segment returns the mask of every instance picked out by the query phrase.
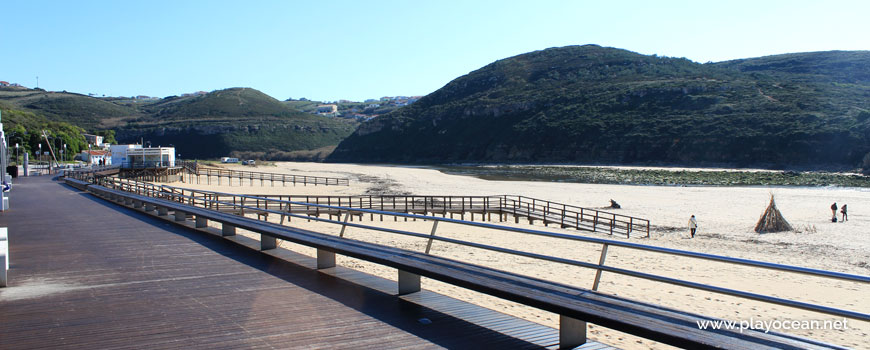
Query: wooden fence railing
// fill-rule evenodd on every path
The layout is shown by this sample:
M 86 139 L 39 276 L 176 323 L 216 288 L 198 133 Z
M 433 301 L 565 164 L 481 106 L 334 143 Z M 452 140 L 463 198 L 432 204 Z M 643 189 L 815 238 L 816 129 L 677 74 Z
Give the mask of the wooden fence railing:
M 177 193 L 180 198 L 196 198 L 205 200 L 213 210 L 229 212 L 241 207 L 254 207 L 264 210 L 273 210 L 315 216 L 325 215 L 336 216 L 344 214 L 340 211 L 323 209 L 317 205 L 344 207 L 392 212 L 439 215 L 452 218 L 457 214 L 463 221 L 469 214 L 472 221 L 479 213 L 481 220 L 493 221 L 493 214 L 499 222 L 505 220 L 512 215 L 517 223 L 523 217 L 531 222 L 540 221 L 546 225 L 556 224 L 562 227 L 631 237 L 639 235 L 649 237 L 650 231 L 649 220 L 641 218 L 521 196 L 505 195 L 483 196 L 391 195 L 332 196 L 328 195 L 242 195 L 156 185 L 130 180 L 114 178 L 101 178 L 99 184 L 109 187 L 145 195 L 152 193 Z M 314 204 L 286 204 L 285 202 Z M 374 215 L 370 213 L 370 219 L 374 220 Z

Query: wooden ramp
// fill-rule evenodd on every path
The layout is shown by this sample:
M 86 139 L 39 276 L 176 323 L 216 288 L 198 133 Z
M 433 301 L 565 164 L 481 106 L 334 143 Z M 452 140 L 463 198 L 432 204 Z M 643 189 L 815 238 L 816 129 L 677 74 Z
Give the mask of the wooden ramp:
M 68 348 L 73 349 L 136 349 L 383 348 L 554 348 L 559 339 L 556 330 L 426 291 L 397 298 L 394 282 L 340 267 L 319 272 L 312 269 L 315 259 L 282 250 L 262 254 L 236 242 L 171 225 L 155 217 L 108 203 L 54 182 L 47 177 L 20 178 L 12 195 L 14 209 L 0 214 L 0 226 L 9 227 L 11 265 L 9 287 L 0 290 L 0 349 Z M 600 349 L 609 347 L 591 341 L 580 349 Z

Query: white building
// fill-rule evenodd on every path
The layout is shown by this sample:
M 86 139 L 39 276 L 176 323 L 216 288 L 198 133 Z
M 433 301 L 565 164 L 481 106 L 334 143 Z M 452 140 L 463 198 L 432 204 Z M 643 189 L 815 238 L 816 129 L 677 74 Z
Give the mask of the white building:
M 175 167 L 175 147 L 162 147 L 150 148 L 133 148 L 127 149 L 126 154 L 127 161 L 122 166 L 126 168 L 144 168 L 167 167 Z
M 127 154 L 128 150 L 133 149 L 142 148 L 142 145 L 136 144 L 129 144 L 125 145 L 110 145 L 111 159 L 111 163 L 118 165 L 123 165 L 128 162 Z
M 111 153 L 109 151 L 101 150 L 83 150 L 81 153 L 81 159 L 86 163 L 92 165 L 111 165 L 112 163 Z

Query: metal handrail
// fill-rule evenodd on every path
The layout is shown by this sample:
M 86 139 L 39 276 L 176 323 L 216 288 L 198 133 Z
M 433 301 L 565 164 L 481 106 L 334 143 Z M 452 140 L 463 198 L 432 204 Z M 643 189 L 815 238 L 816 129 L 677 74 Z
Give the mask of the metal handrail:
M 203 202 L 203 207 L 208 210 L 207 202 L 230 205 L 238 208 L 271 213 L 341 225 L 423 238 L 521 256 L 594 269 L 598 271 L 595 282 L 597 287 L 600 271 L 604 271 L 701 290 L 833 315 L 866 321 L 870 321 L 870 314 L 834 308 L 738 290 L 714 286 L 605 265 L 604 256 L 607 246 L 617 246 L 645 251 L 702 259 L 732 264 L 748 266 L 862 283 L 870 283 L 870 276 L 857 275 L 744 259 L 652 246 L 613 240 L 585 237 L 543 231 L 431 216 L 357 208 L 325 205 L 301 202 L 277 200 L 254 196 L 212 192 L 215 195 L 225 195 L 259 201 L 274 201 L 289 205 L 302 205 L 337 210 L 348 215 L 352 212 L 367 213 L 451 223 L 483 228 L 515 232 L 590 243 L 602 244 L 602 260 L 597 264 L 521 251 L 437 236 L 433 232 L 429 235 L 420 233 L 355 223 L 289 213 L 276 210 L 264 209 L 233 203 L 161 191 L 156 193 L 175 198 L 189 198 L 192 205 L 199 201 Z

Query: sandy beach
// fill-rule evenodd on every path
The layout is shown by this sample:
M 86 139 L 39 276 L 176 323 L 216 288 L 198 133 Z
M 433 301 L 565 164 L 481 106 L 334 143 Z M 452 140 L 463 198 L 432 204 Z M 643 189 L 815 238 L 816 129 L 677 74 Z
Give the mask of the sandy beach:
M 602 185 L 551 182 L 507 181 L 489 181 L 467 176 L 449 175 L 427 168 L 311 163 L 277 163 L 273 166 L 226 166 L 233 169 L 293 174 L 350 178 L 351 186 L 261 186 L 257 181 L 252 185 L 176 183 L 170 185 L 190 188 L 243 194 L 320 194 L 343 195 L 376 194 L 482 195 L 515 194 L 584 207 L 606 207 L 612 198 L 623 206 L 616 213 L 650 219 L 652 226 L 651 238 L 631 238 L 636 243 L 870 276 L 870 230 L 867 225 L 870 212 L 863 204 L 870 203 L 870 190 L 857 188 L 757 187 L 701 187 Z M 870 286 L 801 275 L 735 266 L 702 260 L 668 256 L 623 248 L 610 248 L 607 259 L 609 265 L 703 283 L 863 312 L 870 312 Z M 599 291 L 728 320 L 800 321 L 841 319 L 831 316 L 607 273 L 603 273 Z M 591 287 L 594 271 L 435 242 L 433 254 L 587 288 Z M 595 244 L 563 241 L 445 223 L 438 228 L 439 235 L 589 262 L 597 262 L 601 247 Z M 423 287 L 553 327 L 559 326 L 556 315 L 430 280 L 423 279 Z M 870 323 L 848 320 L 848 329 L 778 330 L 853 348 L 870 348 Z M 771 194 L 775 195 L 777 207 L 798 232 L 757 235 L 752 229 L 768 204 Z M 588 337 L 608 344 L 627 349 L 670 348 L 665 345 L 591 325 Z M 426 240 L 358 229 L 347 229 L 345 237 L 421 251 L 425 249 Z M 392 279 L 396 279 L 396 270 L 348 258 L 339 258 L 340 264 Z M 386 220 L 377 225 L 428 234 L 433 223 Z M 294 219 L 292 225 L 336 235 L 340 228 L 335 225 Z M 830 204 L 849 205 L 849 222 L 831 223 Z M 621 240 L 625 238 L 536 225 L 536 229 Z M 696 215 L 700 226 L 697 238 L 690 239 L 686 225 L 690 215 Z M 314 250 L 284 242 L 281 247 L 314 256 Z M 530 227 L 524 220 L 517 224 L 510 220 L 502 225 Z

